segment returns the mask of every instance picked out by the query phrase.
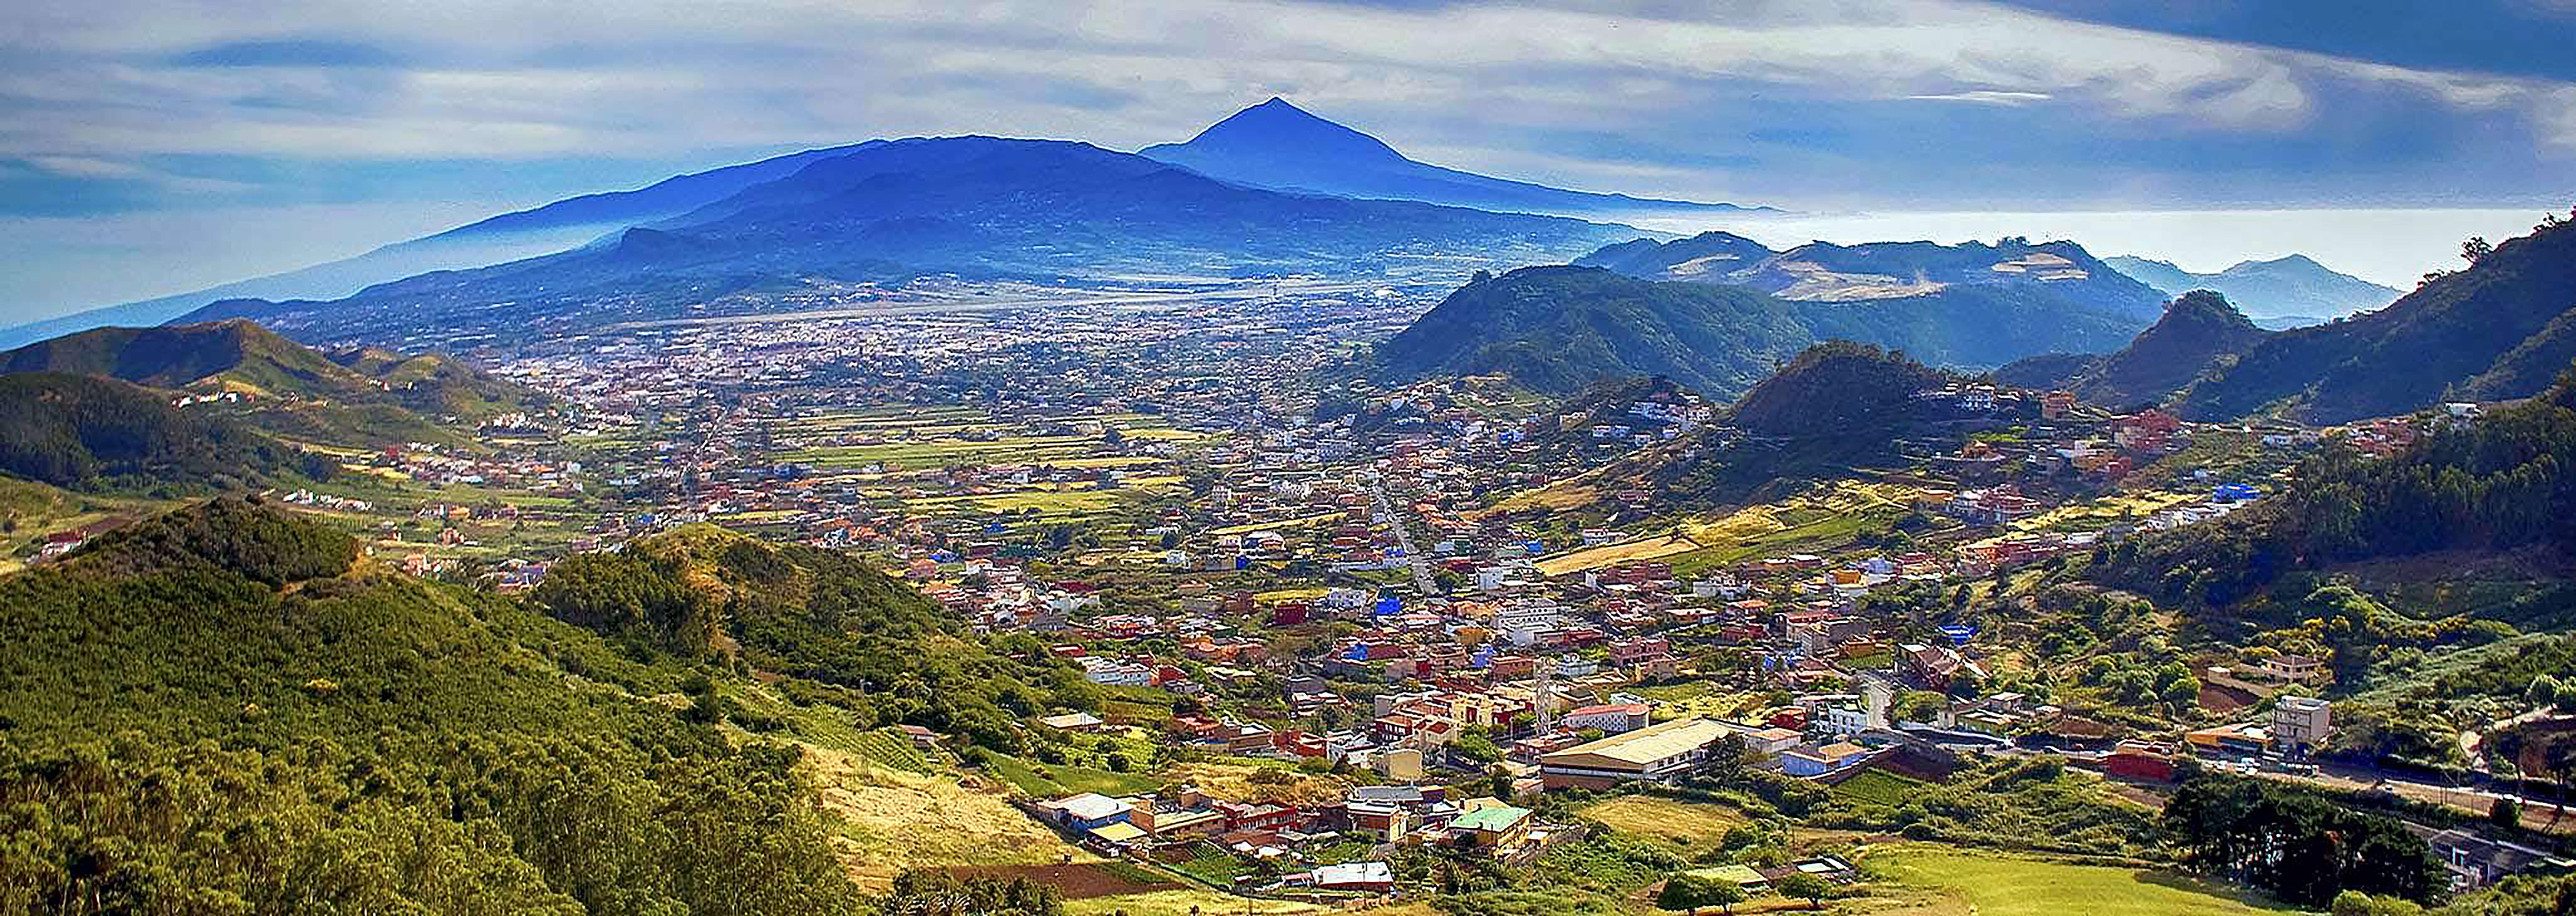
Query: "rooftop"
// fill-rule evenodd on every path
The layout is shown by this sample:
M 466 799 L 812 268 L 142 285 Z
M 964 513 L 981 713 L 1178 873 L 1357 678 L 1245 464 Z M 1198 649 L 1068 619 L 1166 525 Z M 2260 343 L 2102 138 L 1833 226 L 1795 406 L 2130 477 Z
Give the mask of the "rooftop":
M 1461 816 L 1451 823 L 1453 828 L 1489 832 L 1495 832 L 1505 830 L 1523 821 L 1532 813 L 1530 809 L 1508 806 L 1493 806 L 1473 811 Z
M 1708 744 L 1731 731 L 1724 723 L 1704 718 L 1691 718 L 1659 723 L 1640 729 L 1578 745 L 1549 754 L 1549 758 L 1572 755 L 1593 755 L 1641 765 L 1663 760 Z

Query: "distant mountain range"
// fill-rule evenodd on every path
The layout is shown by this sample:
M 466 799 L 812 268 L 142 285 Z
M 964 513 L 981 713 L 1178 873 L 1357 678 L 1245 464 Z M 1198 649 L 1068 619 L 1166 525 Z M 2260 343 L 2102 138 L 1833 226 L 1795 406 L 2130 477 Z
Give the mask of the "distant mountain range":
M 578 196 L 379 248 L 360 256 L 176 295 L 100 308 L 0 330 L 1 348 L 95 327 L 144 325 L 256 311 L 242 306 L 199 312 L 211 303 L 229 300 L 333 300 L 351 297 L 374 285 L 443 272 L 465 272 L 562 254 L 609 249 L 633 260 L 666 262 L 704 240 L 691 236 L 625 236 L 632 227 L 671 230 L 702 225 L 761 199 L 756 196 L 735 201 L 735 209 L 710 209 L 765 183 L 793 180 L 809 165 L 839 161 L 809 179 L 847 178 L 905 154 L 885 148 L 953 154 L 965 145 L 1007 142 L 984 137 L 870 141 L 816 149 L 674 177 L 639 189 Z M 1371 137 L 1273 100 L 1231 116 L 1188 142 L 1151 147 L 1145 158 L 1240 186 L 1356 198 L 1414 201 L 1490 210 L 1598 218 L 1635 214 L 1723 214 L 1766 210 L 1565 190 L 1416 163 Z M 863 247 L 885 246 L 947 266 L 961 247 L 1000 244 L 999 237 L 968 237 L 949 224 L 888 222 L 880 215 L 873 230 L 850 226 L 840 237 Z M 843 222 L 866 216 L 856 209 L 900 190 L 926 200 L 930 188 L 899 189 L 891 172 L 841 204 Z M 1109 253 L 1116 239 L 1086 230 L 1039 244 L 1092 254 Z M 1442 246 L 1462 242 L 1456 217 L 1439 217 L 1426 229 Z M 1497 243 L 1480 250 L 1532 254 L 1514 247 L 1524 233 L 1496 224 Z M 468 294 L 457 282 L 489 282 L 495 272 L 414 284 L 413 291 L 448 281 L 451 294 Z M 908 264 L 891 257 L 875 259 L 870 277 L 904 274 Z M 770 191 L 810 207 L 822 202 L 786 186 Z M 1420 219 L 1422 214 L 1373 209 L 1368 220 Z M 916 154 L 911 173 L 925 180 L 938 172 Z M 714 282 L 701 291 L 739 289 L 738 282 Z M 1039 273 L 1060 271 L 1071 258 L 1057 258 Z M 870 259 L 853 252 L 836 258 L 845 264 Z M 1400 237 L 1405 231 L 1390 222 L 1382 237 Z
M 409 346 L 458 339 L 584 329 L 604 322 L 760 310 L 766 303 L 743 293 L 810 289 L 813 283 L 898 282 L 929 274 L 1050 280 L 1149 273 L 1248 277 L 1321 272 L 1374 275 L 1420 270 L 1422 254 L 1481 256 L 1496 264 L 1563 258 L 1636 230 L 1559 217 L 1498 213 L 1404 201 L 1361 200 L 1287 193 L 1230 184 L 1155 160 L 1072 142 L 953 136 L 864 145 L 665 220 L 629 229 L 586 248 L 484 268 L 428 274 L 379 285 L 337 301 L 224 301 L 190 314 L 189 321 L 248 316 L 298 338 L 394 340 Z
M 0 349 L 96 327 L 155 325 L 173 320 L 214 301 L 245 298 L 335 298 L 353 294 L 369 285 L 433 271 L 469 268 L 517 260 L 580 246 L 625 226 L 677 215 L 734 194 L 749 185 L 782 177 L 809 162 L 866 146 L 862 144 L 798 152 L 755 162 L 673 177 L 640 189 L 579 196 L 535 208 L 502 214 L 429 236 L 387 245 L 351 258 L 175 295 L 104 307 L 0 330 Z
M 1484 209 L 1620 219 L 1653 214 L 1712 215 L 1770 210 L 1726 204 L 1656 199 L 1571 190 L 1477 174 L 1414 161 L 1375 137 L 1309 113 L 1278 97 L 1223 118 L 1186 142 L 1155 145 L 1139 151 L 1142 156 L 1187 167 L 1215 178 L 1254 186 L 1349 197 L 1412 200 Z
M 1744 286 L 1797 302 L 1928 301 L 1963 298 L 2013 298 L 2033 304 L 2130 317 L 2141 325 L 2155 320 L 2166 296 L 2110 268 L 2071 241 L 2032 242 L 2007 238 L 1994 244 L 1972 241 L 1949 246 L 1926 241 L 1842 245 L 1815 242 L 1776 252 L 1752 240 L 1722 231 L 1662 242 L 1641 239 L 1603 248 L 1576 260 L 1575 264 L 1599 266 L 1642 279 Z
M 1504 374 L 1532 390 L 1563 393 L 1606 379 L 1635 375 L 1663 375 L 1713 397 L 1729 397 L 1751 388 L 1783 361 L 1820 341 L 1843 339 L 1892 347 L 1943 365 L 1984 369 L 2037 353 L 2075 349 L 2112 349 L 2135 333 L 2135 320 L 2006 286 L 1959 287 L 1937 295 L 1849 301 L 1785 299 L 1746 287 L 1707 283 L 1649 282 L 1591 266 L 1531 267 L 1467 284 L 1375 350 L 1381 371 L 1393 376 Z
M 2256 346 L 2270 336 L 2214 291 L 2196 290 L 2177 297 L 2160 320 L 2114 354 L 2095 357 L 2053 353 L 2016 362 L 1996 370 L 1994 377 L 1999 383 L 2025 388 L 2064 388 L 2091 403 L 2122 410 L 2159 403 L 2216 365 Z
M 2220 293 L 2257 324 L 2275 329 L 2322 323 L 2345 316 L 2382 307 L 2402 296 L 2402 291 L 2331 270 L 2302 254 L 2264 261 L 2245 260 L 2217 273 L 2191 273 L 2168 262 L 2129 256 L 2104 257 L 2103 261 L 2114 269 L 2171 297 L 2200 288 Z
M 2543 390 L 2576 358 L 2576 221 L 2556 221 L 2500 245 L 2469 268 L 2433 279 L 2384 308 L 2328 324 L 2276 333 L 2192 384 L 2177 400 L 2186 417 L 2225 420 L 2274 409 L 2309 422 L 2334 423 L 2406 412 L 2449 400 L 2496 400 L 2531 396 Z

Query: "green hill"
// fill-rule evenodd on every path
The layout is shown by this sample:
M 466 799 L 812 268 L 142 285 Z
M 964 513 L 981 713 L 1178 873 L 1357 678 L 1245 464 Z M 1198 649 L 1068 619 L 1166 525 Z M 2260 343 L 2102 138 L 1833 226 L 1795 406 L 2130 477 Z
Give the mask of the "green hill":
M 1586 473 L 1595 490 L 1647 489 L 1655 493 L 1654 506 L 1737 505 L 1780 487 L 1851 475 L 1854 469 L 1898 461 L 1903 439 L 1950 438 L 1973 428 L 2012 422 L 2011 411 L 1964 411 L 1954 398 L 1918 398 L 1916 394 L 1969 380 L 1922 364 L 1899 352 L 1847 341 L 1830 341 L 1804 350 L 1748 392 L 1717 419 L 1717 426 L 1654 448 L 1642 450 Z
M 1732 285 L 1643 281 L 1598 267 L 1531 267 L 1469 283 L 1376 349 L 1380 368 L 1392 376 L 1503 374 L 1534 390 L 1567 394 L 1599 380 L 1639 375 L 1664 376 L 1715 397 L 1744 393 L 1797 351 L 1822 340 L 1847 339 L 1896 348 L 1937 364 L 1966 367 L 1994 366 L 2040 352 L 2112 348 L 2135 332 L 2135 324 L 2110 314 L 2071 310 L 2054 294 L 2008 285 L 1961 287 L 1936 295 L 1848 301 L 1790 301 Z
M 162 484 L 225 490 L 264 485 L 286 474 L 327 477 L 337 465 L 282 444 L 230 417 L 173 406 L 167 394 L 111 379 L 47 372 L 0 375 L 0 472 L 64 487 L 85 490 L 153 488 Z
M 2257 345 L 2270 336 L 2234 308 L 2221 294 L 2197 289 L 2176 298 L 2159 321 L 2117 352 L 2092 359 L 2051 353 L 2010 364 L 1993 373 L 1997 382 L 2025 387 L 2066 388 L 2087 401 L 2122 410 L 2161 402 L 2205 373 Z
M 2576 222 L 2556 220 L 2496 247 L 2466 269 L 2434 278 L 2385 308 L 2326 325 L 2296 329 L 2272 336 L 2186 390 L 2178 403 L 2184 415 L 2196 419 L 2229 419 L 2277 408 L 2308 422 L 2331 423 L 2406 412 L 2456 397 L 2511 398 L 2536 394 L 2576 348 L 2568 314 L 2576 308 Z
M 2576 368 L 2564 368 L 2558 382 L 2537 397 L 2490 413 L 2472 424 L 2452 424 L 2388 459 L 2374 459 L 2345 448 L 2332 447 L 2296 468 L 2293 485 L 2219 523 L 2192 526 L 2136 539 L 2113 551 L 2099 576 L 2110 582 L 2176 600 L 2215 605 L 2231 604 L 2287 574 L 2345 562 L 2414 555 L 2440 550 L 2505 551 L 2540 546 L 2564 555 L 2576 549 Z
M 246 320 L 235 319 L 190 325 L 98 328 L 44 341 L 0 354 L 0 372 L 50 371 L 114 378 L 150 387 L 201 392 L 238 391 L 270 399 L 324 400 L 353 405 L 394 405 L 433 416 L 455 415 L 469 420 L 508 410 L 523 409 L 536 398 L 523 387 L 495 378 L 450 358 L 434 355 L 406 357 L 376 348 L 357 348 L 331 354 L 315 351 Z
M 689 682 L 687 667 L 663 655 L 627 652 L 522 603 L 412 579 L 378 568 L 344 535 L 271 508 L 227 500 L 197 505 L 112 532 L 61 562 L 0 579 L 0 817 L 10 847 L 0 854 L 0 912 L 839 914 L 857 905 L 790 749 L 736 740 L 662 698 Z
M 1810 347 L 1751 390 L 1724 414 L 1722 422 L 1761 437 L 1864 436 L 1880 438 L 1918 424 L 1951 419 L 1952 411 L 1946 403 L 1914 398 L 1915 393 L 1944 386 L 1956 379 L 1896 352 L 1846 341 L 1835 341 Z
M 1573 265 L 1600 267 L 1640 279 L 1685 281 L 1713 280 L 1760 262 L 1778 253 L 1757 242 L 1725 231 L 1709 231 L 1696 236 L 1663 242 L 1646 237 L 1602 248 L 1573 261 Z
M 1056 708 L 1098 708 L 1097 693 L 1075 668 L 1025 638 L 1004 654 L 975 639 L 960 623 L 918 593 L 850 556 L 814 547 L 772 544 L 701 524 L 629 542 L 621 551 L 578 555 L 554 566 L 533 598 L 556 616 L 626 642 L 652 644 L 691 658 L 733 651 L 751 669 L 820 685 L 813 691 L 848 709 L 863 726 L 912 724 L 957 734 L 998 751 L 1019 751 L 1018 718 Z
M 1603 379 L 1628 376 L 1664 376 L 1706 393 L 1740 392 L 1768 373 L 1773 365 L 1816 339 L 1791 307 L 1761 294 L 1732 287 L 1638 281 L 1597 267 L 1542 267 L 1517 270 L 1463 286 L 1376 350 L 1381 363 L 1397 376 L 1505 374 L 1524 386 L 1546 392 L 1571 392 Z

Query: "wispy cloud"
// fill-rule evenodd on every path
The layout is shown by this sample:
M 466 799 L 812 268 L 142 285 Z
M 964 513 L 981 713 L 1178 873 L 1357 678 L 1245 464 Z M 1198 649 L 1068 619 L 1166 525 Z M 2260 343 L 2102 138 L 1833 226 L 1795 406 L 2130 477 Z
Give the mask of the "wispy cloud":
M 1910 100 L 1931 101 L 1952 101 L 1996 105 L 2017 106 L 2046 101 L 2054 97 L 2050 94 L 2042 92 L 1998 90 L 1969 90 L 1957 92 L 1909 95 L 1905 97 Z

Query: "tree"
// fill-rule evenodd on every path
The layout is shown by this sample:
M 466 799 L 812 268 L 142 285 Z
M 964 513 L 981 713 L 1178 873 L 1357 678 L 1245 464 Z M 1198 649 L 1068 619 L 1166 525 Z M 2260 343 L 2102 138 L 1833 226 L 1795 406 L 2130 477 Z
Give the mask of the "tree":
M 2473 236 L 2462 243 L 2461 254 L 2462 259 L 2472 265 L 2477 264 L 2494 251 L 2494 245 L 2481 236 Z
M 1655 906 L 1667 910 L 1682 910 L 1695 916 L 1699 908 L 1711 906 L 1727 908 L 1744 899 L 1743 890 L 1733 883 L 1686 873 L 1671 875 L 1655 898 Z
M 2546 673 L 2535 676 L 2526 689 L 2525 700 L 2534 709 L 2555 705 L 2562 690 L 2560 680 Z
M 2520 806 L 2515 799 L 2508 797 L 2500 797 L 2493 802 L 2488 813 L 2488 820 L 2495 825 L 2508 828 L 2519 827 L 2521 815 Z
M 1821 907 L 1821 900 L 1834 892 L 1831 884 L 1821 877 L 1801 871 L 1789 874 L 1774 883 L 1774 889 L 1783 896 L 1808 900 L 1811 908 Z

